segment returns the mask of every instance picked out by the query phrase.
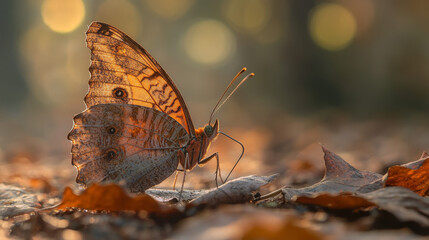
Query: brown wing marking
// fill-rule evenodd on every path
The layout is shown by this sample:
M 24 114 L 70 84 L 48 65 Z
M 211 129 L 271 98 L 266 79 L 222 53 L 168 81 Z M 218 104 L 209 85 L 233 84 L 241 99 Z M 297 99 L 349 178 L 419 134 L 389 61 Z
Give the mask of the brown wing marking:
M 77 182 L 84 184 L 96 182 L 117 182 L 125 180 L 129 189 L 135 192 L 140 192 L 161 182 L 175 171 L 178 165 L 177 151 L 189 141 L 189 134 L 177 121 L 165 114 L 154 109 L 134 105 L 116 104 L 100 104 L 91 107 L 73 118 L 75 123 L 67 138 L 72 141 L 72 163 L 78 170 Z
M 138 44 L 124 33 L 114 27 L 107 24 L 97 22 L 93 22 L 87 32 L 87 45 L 91 52 L 91 64 L 90 69 L 91 77 L 89 81 L 90 90 L 84 100 L 88 108 L 97 104 L 114 103 L 123 103 L 143 106 L 155 109 L 169 115 L 183 126 L 192 137 L 196 134 L 188 111 L 183 99 L 176 87 L 168 75 L 150 54 Z

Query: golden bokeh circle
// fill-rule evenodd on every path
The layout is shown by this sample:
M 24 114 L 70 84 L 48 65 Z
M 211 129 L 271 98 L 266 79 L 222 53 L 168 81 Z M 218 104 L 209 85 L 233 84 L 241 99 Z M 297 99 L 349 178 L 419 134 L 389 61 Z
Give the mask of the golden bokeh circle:
M 72 31 L 76 29 L 82 22 L 85 16 L 85 10 L 84 3 L 80 0 L 66 0 L 68 1 L 60 0 L 44 0 L 41 7 L 41 12 L 44 23 L 53 31 L 60 33 L 67 33 Z
M 355 18 L 350 12 L 350 11 L 340 5 L 328 3 L 318 5 L 310 14 L 309 28 L 310 34 L 314 42 L 323 49 L 334 51 L 342 50 L 349 45 L 355 36 L 357 27 Z
M 215 20 L 202 20 L 191 25 L 185 34 L 184 41 L 184 47 L 187 54 L 191 59 L 199 63 L 206 64 L 216 64 L 226 60 L 228 58 L 235 52 L 235 39 L 230 29 L 226 25 L 219 21 Z
M 233 1 L 225 1 L 223 7 L 223 12 L 227 20 L 235 26 L 247 33 L 254 34 L 260 32 L 268 23 L 270 19 L 271 13 L 271 6 L 269 1 L 257 0 L 235 0 Z

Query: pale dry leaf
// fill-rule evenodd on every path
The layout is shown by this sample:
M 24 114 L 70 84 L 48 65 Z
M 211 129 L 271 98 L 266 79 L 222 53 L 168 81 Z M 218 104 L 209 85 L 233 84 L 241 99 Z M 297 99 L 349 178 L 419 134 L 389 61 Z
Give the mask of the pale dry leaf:
M 168 202 L 173 200 L 174 199 L 179 199 L 180 197 L 180 189 L 175 190 L 165 189 L 160 189 L 152 188 L 147 190 L 146 189 L 145 193 L 151 196 L 155 199 L 161 202 Z M 210 190 L 201 190 L 183 189 L 181 199 L 187 202 L 200 196 Z
M 252 175 L 239 178 L 230 181 L 222 185 L 217 188 L 213 188 L 202 195 L 198 197 L 191 201 L 191 204 L 199 205 L 202 204 L 212 205 L 216 205 L 224 203 L 237 203 L 244 202 L 248 201 L 252 199 L 252 192 L 257 191 L 260 187 L 269 183 L 275 179 L 279 175 L 275 174 L 270 176 L 256 176 Z
M 34 194 L 28 192 L 22 188 L 14 186 L 4 184 L 0 184 L 0 218 L 2 219 L 6 217 L 10 217 L 30 212 L 34 211 L 37 207 L 41 207 L 37 200 L 37 196 Z

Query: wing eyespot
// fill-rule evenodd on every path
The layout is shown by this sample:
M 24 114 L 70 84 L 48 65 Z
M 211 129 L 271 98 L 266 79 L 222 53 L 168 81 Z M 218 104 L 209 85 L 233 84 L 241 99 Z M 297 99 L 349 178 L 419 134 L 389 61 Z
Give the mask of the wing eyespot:
M 109 149 L 105 151 L 105 158 L 107 161 L 111 161 L 117 158 L 118 154 L 117 155 L 117 150 L 113 149 Z
M 128 95 L 127 91 L 124 89 L 119 87 L 114 89 L 113 88 L 112 93 L 114 98 L 122 99 L 126 99 Z
M 110 134 L 112 134 L 112 135 L 116 133 L 116 131 L 117 131 L 115 127 L 111 126 L 107 128 L 107 132 Z

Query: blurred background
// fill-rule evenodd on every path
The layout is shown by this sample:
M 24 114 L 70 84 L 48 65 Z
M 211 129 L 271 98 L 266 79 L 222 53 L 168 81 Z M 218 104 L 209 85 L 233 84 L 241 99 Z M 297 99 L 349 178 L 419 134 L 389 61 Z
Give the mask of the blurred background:
M 187 104 L 195 126 L 200 127 L 207 123 L 211 110 L 228 83 L 243 66 L 256 75 L 241 88 L 218 113 L 222 129 L 246 145 L 246 156 L 235 174 L 278 172 L 288 175 L 288 171 L 315 171 L 324 174 L 319 141 L 359 167 L 382 172 L 386 162 L 392 163 L 413 161 L 428 146 L 429 74 L 429 1 L 352 0 L 326 1 L 223 0 L 218 1 L 172 0 L 23 0 L 0 2 L 1 53 L 0 58 L 0 162 L 39 161 L 63 163 L 72 171 L 70 164 L 70 144 L 66 137 L 72 126 L 72 117 L 85 109 L 83 99 L 88 89 L 90 53 L 85 44 L 85 32 L 92 21 L 102 21 L 117 27 L 129 35 L 151 53 L 175 81 Z M 213 151 L 219 151 L 226 171 L 235 161 L 241 149 L 222 137 L 216 142 Z

